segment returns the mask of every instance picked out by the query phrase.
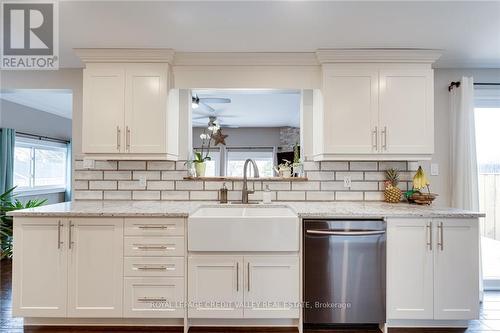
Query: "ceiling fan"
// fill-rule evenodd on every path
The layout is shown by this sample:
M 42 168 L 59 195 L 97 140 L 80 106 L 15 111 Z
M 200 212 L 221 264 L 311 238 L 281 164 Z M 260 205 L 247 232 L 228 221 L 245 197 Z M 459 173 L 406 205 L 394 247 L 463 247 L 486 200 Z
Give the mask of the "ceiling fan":
M 208 111 L 215 112 L 215 109 L 214 109 L 209 105 L 206 103 L 223 103 L 223 104 L 227 103 L 231 103 L 231 99 L 227 98 L 223 98 L 203 97 L 200 98 L 196 93 L 192 98 L 192 109 L 196 109 L 200 107 L 204 108 Z

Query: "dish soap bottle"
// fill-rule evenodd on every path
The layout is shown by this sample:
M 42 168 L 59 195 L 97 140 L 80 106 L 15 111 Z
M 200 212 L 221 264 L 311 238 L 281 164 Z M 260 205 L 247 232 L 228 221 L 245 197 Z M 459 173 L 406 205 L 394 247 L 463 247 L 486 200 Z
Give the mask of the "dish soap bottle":
M 219 191 L 220 203 L 227 203 L 228 201 L 228 190 L 225 183 L 223 183 L 222 187 Z
M 270 204 L 271 202 L 271 192 L 269 188 L 269 185 L 266 185 L 263 194 L 263 203 L 266 204 Z

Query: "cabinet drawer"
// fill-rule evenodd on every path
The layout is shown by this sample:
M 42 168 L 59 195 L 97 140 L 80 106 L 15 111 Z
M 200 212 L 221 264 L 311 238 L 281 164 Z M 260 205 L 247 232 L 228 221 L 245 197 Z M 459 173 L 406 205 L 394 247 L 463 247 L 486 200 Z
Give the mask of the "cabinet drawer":
M 184 278 L 180 277 L 174 278 L 125 278 L 124 287 L 124 318 L 138 317 L 173 318 L 183 318 L 184 314 L 183 304 L 184 298 Z
M 149 277 L 153 276 L 162 277 L 180 277 L 184 276 L 184 257 L 128 257 L 124 259 L 124 275 L 132 277 Z
M 184 219 L 180 218 L 125 218 L 125 227 L 124 234 L 127 236 L 145 236 L 149 235 L 156 236 L 167 236 L 171 235 L 176 236 L 180 236 L 184 235 Z
M 184 237 L 125 237 L 124 244 L 124 255 L 127 256 L 184 256 Z

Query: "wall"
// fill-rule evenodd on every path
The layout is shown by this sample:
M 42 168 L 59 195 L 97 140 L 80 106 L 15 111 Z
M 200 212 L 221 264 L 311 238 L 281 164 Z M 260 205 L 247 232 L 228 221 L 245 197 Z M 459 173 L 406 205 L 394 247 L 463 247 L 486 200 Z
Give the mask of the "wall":
M 46 112 L 8 101 L 0 99 L 0 127 L 13 128 L 17 131 L 26 133 L 52 137 L 67 140 L 71 139 L 72 123 L 71 119 L 62 117 Z
M 236 146 L 242 147 L 254 146 L 252 147 L 261 146 L 265 147 L 276 146 L 280 146 L 280 128 L 275 128 L 271 127 L 267 128 L 252 128 L 248 127 L 246 128 L 222 128 L 223 134 L 228 135 L 225 141 L 227 146 Z M 199 135 L 203 132 L 203 128 L 193 128 L 193 146 L 198 147 L 202 144 Z

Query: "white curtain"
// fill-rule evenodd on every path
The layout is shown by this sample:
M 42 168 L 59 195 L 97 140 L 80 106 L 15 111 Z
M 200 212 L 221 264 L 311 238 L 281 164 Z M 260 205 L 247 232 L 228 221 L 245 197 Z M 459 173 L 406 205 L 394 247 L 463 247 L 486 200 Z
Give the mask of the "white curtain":
M 452 206 L 458 208 L 475 211 L 479 211 L 478 171 L 476 151 L 475 123 L 474 118 L 474 86 L 472 77 L 462 77 L 460 87 L 453 88 L 450 93 L 451 131 L 451 184 Z

